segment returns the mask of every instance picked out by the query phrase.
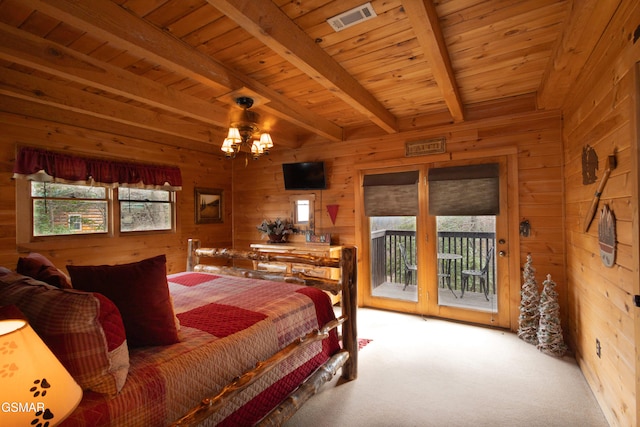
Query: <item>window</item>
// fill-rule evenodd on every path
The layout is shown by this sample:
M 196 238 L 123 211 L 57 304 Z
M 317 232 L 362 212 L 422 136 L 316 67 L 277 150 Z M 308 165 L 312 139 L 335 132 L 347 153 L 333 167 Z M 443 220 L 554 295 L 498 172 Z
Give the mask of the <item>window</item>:
M 32 209 L 32 235 L 36 237 L 76 234 L 104 234 L 118 228 L 110 214 L 109 204 L 114 200 L 114 191 L 107 188 L 85 185 L 75 185 L 29 181 Z M 174 191 L 125 188 L 118 188 L 117 193 L 117 202 L 119 213 L 119 231 L 123 233 L 142 231 L 169 231 L 173 229 L 174 220 L 175 200 Z
M 68 215 L 69 221 L 69 229 L 73 232 L 83 231 L 82 230 L 82 215 L 78 214 L 70 214 Z
M 120 211 L 120 232 L 162 230 L 171 230 L 173 222 L 172 195 L 170 191 L 162 190 L 150 190 L 142 189 L 120 188 L 118 191 L 118 196 Z
M 291 209 L 291 216 L 296 229 L 301 231 L 307 231 L 314 233 L 314 209 L 315 194 L 308 194 L 306 195 L 298 195 L 290 197 Z
M 296 203 L 296 208 L 294 221 L 295 223 L 304 224 L 309 222 L 310 202 L 309 200 L 298 200 Z
M 108 210 L 107 189 L 100 187 L 37 182 L 31 182 L 31 194 L 33 214 L 33 227 L 32 231 L 34 236 L 47 236 L 73 234 L 91 234 L 108 232 Z

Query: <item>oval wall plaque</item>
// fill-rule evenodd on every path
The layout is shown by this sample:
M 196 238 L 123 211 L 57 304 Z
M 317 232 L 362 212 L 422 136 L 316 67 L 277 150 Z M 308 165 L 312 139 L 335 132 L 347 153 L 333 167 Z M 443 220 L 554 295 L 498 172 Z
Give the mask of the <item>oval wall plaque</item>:
M 615 223 L 615 218 L 609 207 L 605 204 L 602 209 L 598 226 L 599 245 L 601 260 L 606 267 L 612 267 L 615 263 L 616 244 Z

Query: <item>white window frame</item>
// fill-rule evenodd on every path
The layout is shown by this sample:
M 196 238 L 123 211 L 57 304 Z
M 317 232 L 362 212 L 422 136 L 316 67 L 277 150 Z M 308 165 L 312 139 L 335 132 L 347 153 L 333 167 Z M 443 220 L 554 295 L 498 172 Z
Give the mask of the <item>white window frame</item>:
M 127 236 L 131 235 L 159 233 L 166 234 L 176 232 L 177 205 L 176 191 L 168 191 L 170 195 L 169 201 L 171 208 L 171 225 L 170 229 L 152 230 L 138 230 L 134 231 L 120 232 L 120 205 L 118 198 L 117 191 L 107 188 L 107 223 L 108 231 L 100 233 L 77 233 L 58 235 L 35 236 L 33 232 L 34 227 L 33 198 L 31 195 L 31 180 L 16 179 L 16 236 L 17 244 L 25 244 L 40 241 L 59 239 L 98 238 L 108 238 L 116 236 Z M 28 221 L 20 220 L 28 217 Z M 69 214 L 76 214 L 74 211 Z
M 77 231 L 82 231 L 82 214 L 73 213 L 69 213 L 68 216 L 68 220 L 69 228 L 72 232 Z M 77 218 L 80 220 L 78 221 L 72 221 L 72 218 Z M 75 228 L 77 223 L 79 226 L 79 228 Z
M 160 233 L 175 232 L 176 224 L 176 202 L 175 191 L 163 190 L 161 189 L 157 191 L 166 191 L 168 194 L 168 201 L 163 201 L 147 200 L 142 203 L 161 204 L 169 205 L 170 209 L 170 223 L 169 228 L 165 229 L 139 230 L 122 230 L 122 224 L 120 223 L 122 212 L 129 200 L 118 197 L 129 189 L 125 188 L 118 188 L 118 194 L 114 196 L 114 201 L 117 205 L 117 222 L 118 220 L 117 229 L 121 235 L 128 235 L 134 233 Z M 155 190 L 139 189 L 135 189 L 133 190 L 153 191 Z M 138 203 L 142 201 L 137 200 L 133 200 L 130 202 Z
M 315 214 L 315 194 L 311 193 L 309 194 L 294 195 L 289 197 L 291 208 L 291 217 L 295 228 L 300 231 L 308 231 L 313 234 L 315 231 L 314 212 Z M 308 216 L 306 221 L 300 220 L 300 211 L 301 201 L 306 206 L 308 206 Z

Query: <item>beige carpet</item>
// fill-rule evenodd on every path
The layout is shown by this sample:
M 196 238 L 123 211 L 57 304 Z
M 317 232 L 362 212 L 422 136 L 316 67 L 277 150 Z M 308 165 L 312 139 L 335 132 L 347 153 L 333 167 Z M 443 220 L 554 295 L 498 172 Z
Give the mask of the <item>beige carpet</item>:
M 513 333 L 441 320 L 361 308 L 358 313 L 358 336 L 373 340 L 359 352 L 359 376 L 357 380 L 342 384 L 336 379 L 326 384 L 285 426 L 332 426 L 528 426 L 576 426 L 599 427 L 608 425 L 575 360 L 569 356 L 559 359 L 541 353 L 533 346 L 519 339 Z

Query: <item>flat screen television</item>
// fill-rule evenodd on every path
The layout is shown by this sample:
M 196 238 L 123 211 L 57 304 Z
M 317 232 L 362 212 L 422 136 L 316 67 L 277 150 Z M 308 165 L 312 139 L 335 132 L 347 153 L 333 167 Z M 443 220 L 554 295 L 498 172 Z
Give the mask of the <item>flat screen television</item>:
M 284 179 L 285 190 L 300 190 L 323 189 L 327 188 L 325 173 L 324 162 L 299 162 L 297 163 L 286 163 L 282 164 Z

